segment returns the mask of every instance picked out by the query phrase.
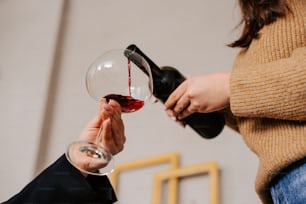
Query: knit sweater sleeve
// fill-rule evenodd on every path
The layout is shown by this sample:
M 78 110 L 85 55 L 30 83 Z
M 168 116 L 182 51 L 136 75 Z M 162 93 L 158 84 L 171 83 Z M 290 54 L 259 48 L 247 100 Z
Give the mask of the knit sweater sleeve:
M 302 121 L 306 121 L 306 47 L 300 47 L 293 51 L 290 57 L 263 64 L 254 65 L 251 69 L 244 69 L 241 67 L 233 70 L 230 81 L 230 97 L 231 109 L 234 115 L 242 117 L 256 117 L 282 119 L 287 120 Z

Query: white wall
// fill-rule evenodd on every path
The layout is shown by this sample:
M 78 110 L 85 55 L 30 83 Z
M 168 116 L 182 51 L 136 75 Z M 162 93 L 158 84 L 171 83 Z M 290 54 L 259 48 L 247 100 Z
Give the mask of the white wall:
M 0 201 L 2 201 L 18 191 L 26 184 L 33 175 L 36 167 L 36 162 L 41 133 L 46 106 L 46 102 L 54 58 L 54 51 L 57 40 L 58 26 L 61 19 L 61 13 L 62 1 L 58 0 L 49 1 L 45 0 L 26 0 L 22 1 L 14 0 L 2 0 L 0 3 L 0 91 L 1 95 L 0 110 L 1 114 L 0 119 L 1 141 L 1 146 L 0 155 L 2 163 L 0 169 L 0 180 L 1 186 Z
M 2 139 L 1 160 L 6 162 L 1 165 L 0 182 L 8 185 L 0 193 L 0 202 L 20 190 L 39 171 L 63 154 L 68 144 L 76 139 L 84 124 L 94 115 L 97 108 L 97 102 L 90 98 L 86 92 L 84 79 L 87 67 L 95 57 L 112 48 L 123 48 L 132 43 L 136 44 L 160 65 L 171 65 L 176 67 L 187 76 L 218 71 L 229 71 L 237 50 L 230 49 L 224 45 L 234 39 L 235 33 L 231 31 L 237 24 L 238 9 L 235 1 L 191 0 L 187 1 L 165 0 L 146 1 L 136 0 L 122 1 L 92 0 L 65 0 L 50 1 L 30 0 L 1 0 L 0 5 L 0 86 L 2 98 L 1 103 L 1 135 Z M 116 157 L 117 164 L 171 152 L 179 152 L 182 166 L 215 161 L 221 166 L 221 203 L 228 204 L 260 203 L 252 187 L 257 167 L 257 159 L 247 148 L 239 135 L 226 128 L 219 137 L 213 140 L 206 140 L 201 138 L 189 128 L 183 129 L 168 118 L 164 112 L 162 104 L 152 104 L 137 112 L 123 116 L 125 121 L 127 141 L 124 152 Z M 152 175 L 156 169 L 133 172 L 122 177 L 118 194 L 120 204 L 133 204 L 137 195 L 137 203 L 149 203 L 151 195 Z M 208 203 L 206 181 L 203 177 L 183 180 L 180 190 L 180 202 L 185 204 Z M 11 151 L 11 147 L 20 151 Z

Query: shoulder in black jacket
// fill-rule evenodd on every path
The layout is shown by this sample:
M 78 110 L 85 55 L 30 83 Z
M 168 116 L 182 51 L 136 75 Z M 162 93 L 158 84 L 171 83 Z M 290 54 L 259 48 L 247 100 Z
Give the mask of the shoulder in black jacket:
M 70 164 L 64 155 L 47 168 L 32 181 L 20 192 L 2 204 L 79 204 L 112 204 L 117 200 L 115 193 L 107 177 L 108 176 L 94 176 L 90 175 L 86 178 L 74 167 Z

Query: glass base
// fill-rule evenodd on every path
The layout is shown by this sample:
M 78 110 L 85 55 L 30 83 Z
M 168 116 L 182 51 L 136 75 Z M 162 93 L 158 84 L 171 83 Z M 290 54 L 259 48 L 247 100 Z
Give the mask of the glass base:
M 75 167 L 79 170 L 87 174 L 96 175 L 106 175 L 111 174 L 114 168 L 114 161 L 113 157 L 110 153 L 106 151 L 100 146 L 96 144 L 90 142 L 84 141 L 76 141 L 78 142 L 71 143 L 68 148 L 66 154 L 66 156 L 69 162 Z

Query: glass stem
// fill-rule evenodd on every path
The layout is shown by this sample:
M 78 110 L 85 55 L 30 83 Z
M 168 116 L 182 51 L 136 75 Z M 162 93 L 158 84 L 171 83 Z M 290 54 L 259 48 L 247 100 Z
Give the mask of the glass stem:
M 103 144 L 102 146 L 103 130 L 103 123 L 102 121 L 97 137 L 95 143 L 97 145 L 102 149 L 100 153 L 102 158 L 107 162 L 109 162 L 110 161 L 112 156 L 111 153 L 104 149 Z
M 103 146 L 99 144 L 103 142 L 102 141 L 103 135 L 102 136 L 103 132 L 103 120 L 102 122 L 99 129 L 98 134 L 96 138 L 95 144 L 101 146 Z

